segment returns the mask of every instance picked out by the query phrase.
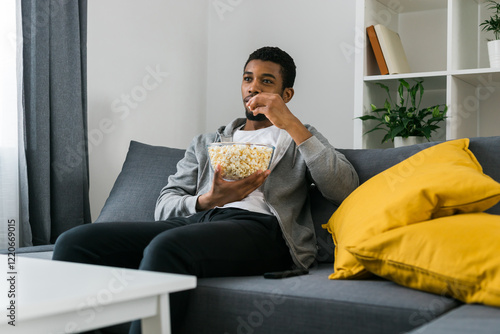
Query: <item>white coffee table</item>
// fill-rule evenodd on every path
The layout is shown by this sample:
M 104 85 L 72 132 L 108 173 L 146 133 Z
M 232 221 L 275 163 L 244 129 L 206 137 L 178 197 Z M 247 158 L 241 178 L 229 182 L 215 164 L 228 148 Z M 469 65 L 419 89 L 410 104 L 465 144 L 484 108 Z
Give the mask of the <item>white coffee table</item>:
M 21 257 L 16 257 L 15 267 L 10 268 L 7 255 L 0 255 L 0 296 L 1 304 L 0 333 L 24 333 L 28 334 L 41 333 L 47 334 L 72 333 L 104 327 L 142 318 L 143 333 L 170 333 L 169 293 L 196 288 L 196 277 L 192 276 L 151 272 L 99 266 Z M 15 327 L 8 323 L 14 314 Z M 12 314 L 12 301 L 16 310 Z M 15 283 L 12 287 L 11 282 Z

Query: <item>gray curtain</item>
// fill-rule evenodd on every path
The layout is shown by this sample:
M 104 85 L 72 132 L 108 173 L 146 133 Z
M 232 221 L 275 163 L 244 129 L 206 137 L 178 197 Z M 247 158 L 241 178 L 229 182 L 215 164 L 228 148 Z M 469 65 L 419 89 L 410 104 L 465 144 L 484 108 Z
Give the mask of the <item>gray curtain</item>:
M 23 56 L 24 78 L 25 142 L 29 205 L 29 223 L 31 230 L 33 245 L 53 244 L 61 233 L 73 227 L 90 222 L 87 132 L 86 75 L 86 34 L 87 0 L 22 0 Z

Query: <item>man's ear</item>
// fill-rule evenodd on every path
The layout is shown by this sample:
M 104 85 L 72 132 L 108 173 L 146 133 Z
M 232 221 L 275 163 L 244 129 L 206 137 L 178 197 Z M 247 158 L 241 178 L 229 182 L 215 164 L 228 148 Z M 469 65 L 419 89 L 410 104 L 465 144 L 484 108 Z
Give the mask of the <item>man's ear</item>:
M 294 94 L 294 89 L 290 87 L 289 88 L 285 88 L 283 92 L 282 97 L 285 103 L 288 103 L 292 98 Z

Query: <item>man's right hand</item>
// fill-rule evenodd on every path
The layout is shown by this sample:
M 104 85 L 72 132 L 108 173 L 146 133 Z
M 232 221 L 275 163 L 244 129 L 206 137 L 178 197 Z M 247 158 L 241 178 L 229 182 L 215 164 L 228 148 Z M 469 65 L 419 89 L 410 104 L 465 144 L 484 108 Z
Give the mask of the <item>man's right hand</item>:
M 214 173 L 214 177 L 211 189 L 210 191 L 198 197 L 196 208 L 199 211 L 209 210 L 217 206 L 220 207 L 228 203 L 242 200 L 251 193 L 263 184 L 270 173 L 270 170 L 262 171 L 258 171 L 251 175 L 241 180 L 235 181 L 226 181 L 222 178 L 220 166 L 217 166 Z

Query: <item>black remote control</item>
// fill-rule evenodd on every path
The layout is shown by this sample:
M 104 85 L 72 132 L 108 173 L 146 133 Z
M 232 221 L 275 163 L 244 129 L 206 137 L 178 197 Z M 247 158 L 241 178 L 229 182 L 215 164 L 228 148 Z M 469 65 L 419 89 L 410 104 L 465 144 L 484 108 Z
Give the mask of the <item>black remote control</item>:
M 277 272 L 269 272 L 264 274 L 264 278 L 273 279 L 278 279 L 291 277 L 303 275 L 307 274 L 310 272 L 306 269 L 292 269 L 294 270 L 289 270 Z

